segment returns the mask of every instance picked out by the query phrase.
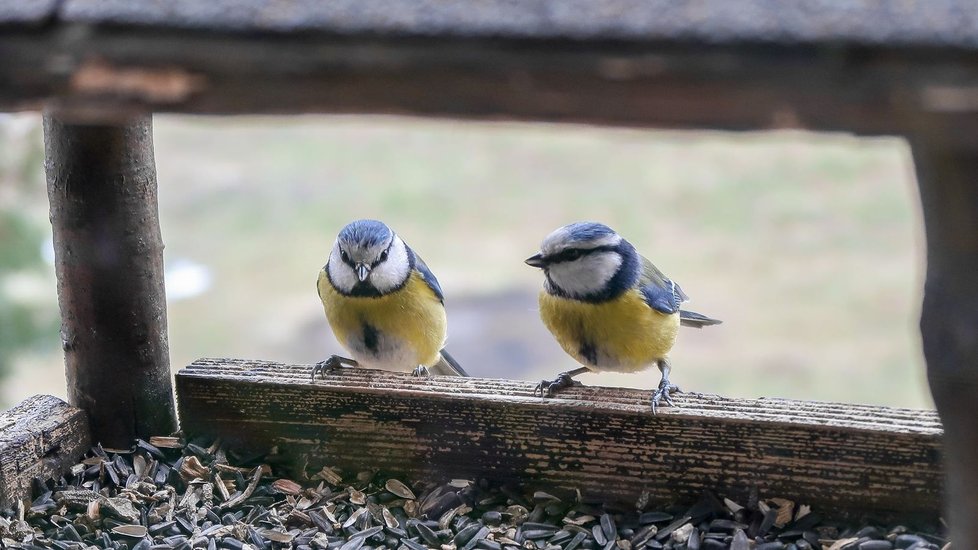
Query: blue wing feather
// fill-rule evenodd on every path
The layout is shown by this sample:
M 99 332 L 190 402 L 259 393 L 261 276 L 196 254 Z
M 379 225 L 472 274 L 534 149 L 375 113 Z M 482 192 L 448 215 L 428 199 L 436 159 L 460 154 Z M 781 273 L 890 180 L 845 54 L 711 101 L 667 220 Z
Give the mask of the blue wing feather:
M 667 277 L 646 258 L 642 257 L 642 269 L 639 281 L 639 289 L 642 293 L 646 303 L 655 310 L 665 314 L 672 314 L 679 311 L 680 304 L 689 299 L 679 286 Z
M 680 302 L 675 292 L 669 288 L 664 288 L 654 285 L 644 285 L 639 288 L 643 295 L 646 303 L 655 310 L 665 314 L 672 314 L 678 312 Z
M 414 267 L 421 275 L 423 279 L 443 304 L 444 301 L 444 295 L 439 283 L 435 276 L 421 258 L 409 248 L 408 249 L 414 258 Z

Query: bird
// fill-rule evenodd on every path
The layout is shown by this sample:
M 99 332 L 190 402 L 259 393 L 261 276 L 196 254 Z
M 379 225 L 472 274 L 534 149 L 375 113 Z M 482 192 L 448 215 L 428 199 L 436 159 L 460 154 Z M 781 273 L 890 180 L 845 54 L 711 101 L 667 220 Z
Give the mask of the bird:
M 680 304 L 689 299 L 680 286 L 666 276 L 649 260 L 637 252 L 635 247 L 608 226 L 601 223 L 587 221 L 568 224 L 557 229 L 544 238 L 538 253 L 526 259 L 525 264 L 544 270 L 544 287 L 539 296 L 540 315 L 543 322 L 566 353 L 584 366 L 561 373 L 552 381 L 542 380 L 534 392 L 546 398 L 563 389 L 581 383 L 571 378 L 590 371 L 637 372 L 656 366 L 661 373 L 661 381 L 651 397 L 651 407 L 654 415 L 661 401 L 673 406 L 671 393 L 681 391 L 669 379 L 671 366 L 668 355 L 676 340 L 679 326 L 701 328 L 722 322 L 695 312 L 680 309 Z
M 424 261 L 393 231 L 382 221 L 363 219 L 351 222 L 341 229 L 317 280 L 317 289 L 328 322 L 339 343 L 346 348 L 352 358 L 333 355 L 315 365 L 312 377 L 335 372 L 344 367 L 362 367 L 412 373 L 416 376 L 441 375 L 468 376 L 466 372 L 444 348 L 447 331 L 447 319 L 441 286 Z

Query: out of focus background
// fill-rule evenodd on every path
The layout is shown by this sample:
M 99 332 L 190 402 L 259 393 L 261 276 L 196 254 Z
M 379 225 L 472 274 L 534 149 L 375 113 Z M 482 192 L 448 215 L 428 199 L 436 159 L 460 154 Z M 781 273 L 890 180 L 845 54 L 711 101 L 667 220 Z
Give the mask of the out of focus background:
M 450 350 L 473 376 L 539 380 L 576 366 L 560 349 L 538 319 L 536 301 L 543 275 L 522 263 L 551 229 L 585 218 L 610 224 L 690 294 L 689 308 L 726 321 L 717 327 L 683 330 L 673 353 L 673 381 L 686 390 L 747 397 L 771 396 L 932 408 L 925 381 L 917 328 L 923 261 L 922 229 L 909 150 L 901 140 L 792 132 L 733 133 L 641 131 L 560 125 L 463 122 L 386 117 L 205 118 L 155 116 L 155 134 L 161 221 L 165 250 L 171 360 L 174 371 L 199 357 L 242 357 L 311 364 L 340 349 L 326 322 L 313 284 L 340 227 L 361 216 L 385 220 L 420 254 L 439 278 L 447 297 Z M 40 115 L 0 115 L 0 409 L 38 392 L 65 396 L 56 291 L 44 175 Z M 658 371 L 632 375 L 582 375 L 582 383 L 649 388 L 658 384 Z

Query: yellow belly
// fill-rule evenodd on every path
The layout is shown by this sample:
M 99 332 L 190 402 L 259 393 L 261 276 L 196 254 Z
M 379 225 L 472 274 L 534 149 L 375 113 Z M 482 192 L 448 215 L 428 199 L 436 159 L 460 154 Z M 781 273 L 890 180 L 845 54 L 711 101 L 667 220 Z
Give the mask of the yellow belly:
M 400 371 L 410 371 L 420 365 L 430 367 L 436 363 L 446 338 L 447 322 L 444 306 L 417 272 L 413 272 L 404 287 L 387 295 L 376 297 L 355 297 L 345 296 L 336 291 L 329 282 L 324 271 L 320 271 L 318 287 L 327 319 L 337 339 L 363 367 Z
M 553 296 L 544 291 L 540 293 L 539 301 L 541 318 L 563 349 L 579 362 L 595 371 L 633 372 L 647 368 L 668 355 L 675 342 L 680 324 L 679 314 L 664 314 L 650 308 L 637 290 L 632 290 L 615 299 L 600 303 L 587 303 Z

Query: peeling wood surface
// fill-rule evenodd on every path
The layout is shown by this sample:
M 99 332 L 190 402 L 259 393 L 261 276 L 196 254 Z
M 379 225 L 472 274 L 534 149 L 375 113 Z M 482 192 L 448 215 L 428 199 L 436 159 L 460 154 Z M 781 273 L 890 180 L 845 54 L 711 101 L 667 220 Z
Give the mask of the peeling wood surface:
M 45 478 L 61 475 L 91 447 L 87 415 L 81 410 L 71 406 L 56 397 L 40 395 L 30 398 L 0 414 L 0 507 L 14 506 L 17 500 L 30 497 L 32 480 L 36 477 Z
M 311 382 L 311 366 L 228 359 L 201 359 L 176 374 L 178 404 L 184 431 L 221 437 L 237 446 L 257 451 L 277 444 L 310 474 L 325 464 L 353 471 L 373 468 L 414 477 L 481 476 L 503 481 L 540 482 L 581 489 L 586 496 L 632 502 L 645 489 L 657 501 L 693 500 L 706 488 L 742 499 L 753 486 L 763 495 L 791 498 L 833 511 L 896 518 L 937 517 L 940 506 L 942 474 L 940 463 L 942 430 L 934 411 L 768 399 L 746 400 L 682 393 L 678 405 L 652 417 L 648 407 L 649 391 L 619 388 L 577 387 L 547 401 L 532 396 L 533 383 L 492 379 L 436 377 L 422 381 L 406 375 L 358 369 Z

